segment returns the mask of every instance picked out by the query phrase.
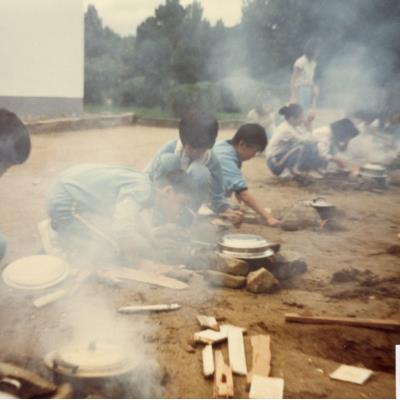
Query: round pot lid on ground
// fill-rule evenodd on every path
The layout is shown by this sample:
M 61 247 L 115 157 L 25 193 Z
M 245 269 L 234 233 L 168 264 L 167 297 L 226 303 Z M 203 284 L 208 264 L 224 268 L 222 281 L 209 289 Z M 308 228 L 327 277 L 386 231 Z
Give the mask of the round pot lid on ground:
M 49 255 L 36 255 L 33 256 L 22 258 L 8 265 L 3 271 L 2 276 L 5 283 L 9 286 L 20 289 L 31 290 L 38 290 L 51 287 L 61 282 L 68 276 L 70 269 L 68 265 L 63 259 Z
M 229 234 L 222 237 L 222 238 L 218 243 L 219 250 L 221 254 L 243 259 L 255 259 L 264 258 L 272 256 L 275 252 L 270 247 L 274 245 L 262 237 L 263 236 L 248 234 Z
M 61 374 L 71 376 L 85 378 L 98 378 L 119 375 L 130 372 L 134 367 L 133 361 L 128 357 L 126 349 L 116 345 L 110 344 L 104 344 L 98 345 L 93 342 L 86 345 L 70 345 L 48 354 L 45 358 L 45 362 L 48 367 Z

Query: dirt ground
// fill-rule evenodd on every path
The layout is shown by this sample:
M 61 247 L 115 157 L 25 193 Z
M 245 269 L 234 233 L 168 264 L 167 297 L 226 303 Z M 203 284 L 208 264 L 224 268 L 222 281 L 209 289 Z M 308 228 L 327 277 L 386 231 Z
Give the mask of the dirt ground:
M 254 295 L 245 290 L 219 289 L 208 286 L 199 275 L 194 277 L 189 290 L 177 291 L 140 285 L 118 288 L 91 281 L 87 283 L 85 302 L 96 304 L 94 299 L 101 297 L 114 309 L 119 306 L 136 303 L 178 303 L 183 306 L 179 311 L 151 316 L 114 315 L 116 325 L 108 328 L 115 329 L 122 324 L 128 331 L 127 336 L 135 343 L 139 334 L 147 347 L 146 352 L 138 345 L 132 350 L 144 366 L 154 357 L 161 367 L 163 375 L 161 393 L 153 373 L 138 372 L 137 387 L 124 395 L 130 397 L 150 394 L 172 398 L 209 398 L 213 396 L 213 382 L 202 377 L 201 347 L 192 347 L 193 333 L 199 330 L 195 317 L 199 313 L 216 316 L 220 320 L 246 328 L 245 343 L 248 367 L 251 361 L 250 336 L 254 334 L 270 334 L 272 342 L 272 376 L 285 378 L 285 398 L 391 398 L 395 396 L 394 358 L 395 344 L 400 344 L 400 334 L 361 328 L 292 324 L 283 322 L 286 312 L 311 313 L 317 315 L 400 319 L 400 300 L 399 295 L 400 257 L 385 251 L 388 245 L 400 243 L 397 235 L 400 231 L 400 189 L 392 188 L 382 193 L 350 190 L 342 191 L 316 185 L 302 188 L 292 183 L 279 183 L 268 173 L 263 157 L 257 157 L 244 165 L 244 173 L 251 188 L 266 206 L 278 211 L 298 200 L 309 199 L 316 194 L 325 196 L 340 209 L 342 230 L 326 232 L 317 229 L 289 232 L 260 225 L 244 224 L 240 231 L 256 233 L 282 245 L 282 249 L 300 252 L 308 263 L 308 272 L 289 281 L 279 293 L 267 295 Z M 36 224 L 45 217 L 45 195 L 50 184 L 62 170 L 77 163 L 92 162 L 128 164 L 141 169 L 163 143 L 176 136 L 176 130 L 133 126 L 101 130 L 34 135 L 32 154 L 27 164 L 11 169 L 0 181 L 0 229 L 8 240 L 8 252 L 0 267 L 20 257 L 35 254 L 40 247 Z M 0 361 L 13 361 L 51 378 L 41 359 L 48 350 L 68 340 L 72 334 L 67 300 L 40 310 L 33 309 L 30 295 L 25 295 L 0 284 Z M 335 381 L 328 377 L 341 363 L 366 366 L 376 372 L 364 386 Z M 378 283 L 365 287 L 356 282 L 330 283 L 331 277 L 336 271 L 350 267 L 375 274 Z M 245 377 L 235 377 L 235 397 L 248 397 Z M 105 395 L 104 388 L 98 386 L 91 395 Z M 229 137 L 234 131 L 223 131 L 220 137 Z M 121 394 L 109 388 L 108 396 Z M 155 392 L 141 390 L 146 386 Z

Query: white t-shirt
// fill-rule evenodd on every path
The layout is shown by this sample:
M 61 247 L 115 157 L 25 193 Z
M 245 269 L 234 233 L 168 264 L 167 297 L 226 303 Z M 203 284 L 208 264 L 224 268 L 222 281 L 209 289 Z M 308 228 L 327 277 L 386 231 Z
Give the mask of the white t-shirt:
M 309 138 L 309 134 L 301 129 L 301 127 L 294 127 L 284 120 L 276 129 L 272 138 L 267 147 L 266 155 L 267 159 L 283 153 L 295 145 L 301 143 Z
M 321 157 L 325 158 L 329 158 L 330 154 L 331 142 L 331 130 L 330 126 L 324 126 L 313 130 L 312 134 L 317 142 L 318 142 L 318 150 Z
M 296 86 L 312 85 L 314 81 L 314 74 L 316 66 L 316 62 L 312 60 L 309 60 L 304 54 L 303 56 L 297 59 L 294 64 L 294 68 L 297 68 L 301 71 L 299 76 L 296 82 Z

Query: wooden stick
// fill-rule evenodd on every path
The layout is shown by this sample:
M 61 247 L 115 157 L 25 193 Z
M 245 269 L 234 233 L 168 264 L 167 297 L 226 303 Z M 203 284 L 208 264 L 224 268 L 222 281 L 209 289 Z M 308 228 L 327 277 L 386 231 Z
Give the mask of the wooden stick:
M 199 323 L 202 328 L 209 328 L 217 331 L 219 330 L 219 326 L 217 321 L 216 321 L 215 317 L 211 316 L 199 315 L 197 315 L 197 319 Z
M 257 375 L 267 377 L 270 375 L 271 364 L 270 335 L 256 335 L 250 337 L 252 349 L 252 367 L 250 371 L 247 376 L 247 381 L 249 385 L 252 380 L 252 375 Z
M 203 372 L 204 376 L 208 378 L 213 376 L 215 371 L 213 349 L 212 345 L 206 345 L 202 351 Z
M 215 352 L 215 371 L 214 398 L 232 398 L 234 395 L 234 391 L 232 371 L 230 367 L 225 363 L 222 352 L 219 350 Z
M 229 364 L 235 374 L 242 375 L 247 375 L 246 357 L 244 345 L 243 334 L 243 328 L 228 325 L 224 325 L 220 327 L 221 331 L 226 333 L 228 337 L 228 346 Z
M 388 330 L 392 330 L 396 331 L 400 330 L 400 321 L 396 320 L 369 319 L 353 318 L 331 317 L 303 316 L 297 314 L 287 313 L 289 314 L 285 314 L 285 322 L 295 322 L 309 324 L 331 324 L 342 325 L 375 329 Z

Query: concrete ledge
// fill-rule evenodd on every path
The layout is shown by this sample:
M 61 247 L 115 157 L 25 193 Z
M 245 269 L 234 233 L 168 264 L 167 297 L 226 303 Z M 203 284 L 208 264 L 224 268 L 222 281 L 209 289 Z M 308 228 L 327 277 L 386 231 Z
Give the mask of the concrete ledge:
M 137 125 L 148 126 L 158 127 L 171 128 L 178 128 L 179 124 L 179 119 L 173 118 L 158 119 L 156 118 L 139 118 L 135 121 Z M 220 129 L 237 129 L 245 122 L 237 120 L 225 120 L 223 121 L 219 121 L 219 125 Z
M 90 129 L 95 129 L 108 128 L 125 125 L 130 125 L 135 123 L 137 118 L 135 114 L 131 113 L 125 113 L 127 114 L 111 115 L 104 115 L 86 116 L 70 118 L 54 119 L 35 121 L 30 121 L 24 122 L 31 133 L 48 133 L 66 131 L 70 131 Z
M 98 115 L 64 118 L 43 120 L 31 121 L 25 121 L 25 123 L 31 133 L 52 133 L 66 131 L 71 131 L 91 129 L 97 129 L 117 127 L 118 126 L 131 125 L 135 124 L 141 126 L 147 126 L 167 128 L 173 128 L 177 129 L 179 125 L 179 119 L 168 118 L 164 119 L 148 118 L 139 118 L 133 113 L 125 113 L 127 114 L 111 115 Z M 234 120 L 228 121 L 219 121 L 220 129 L 236 129 L 244 123 L 243 121 Z

